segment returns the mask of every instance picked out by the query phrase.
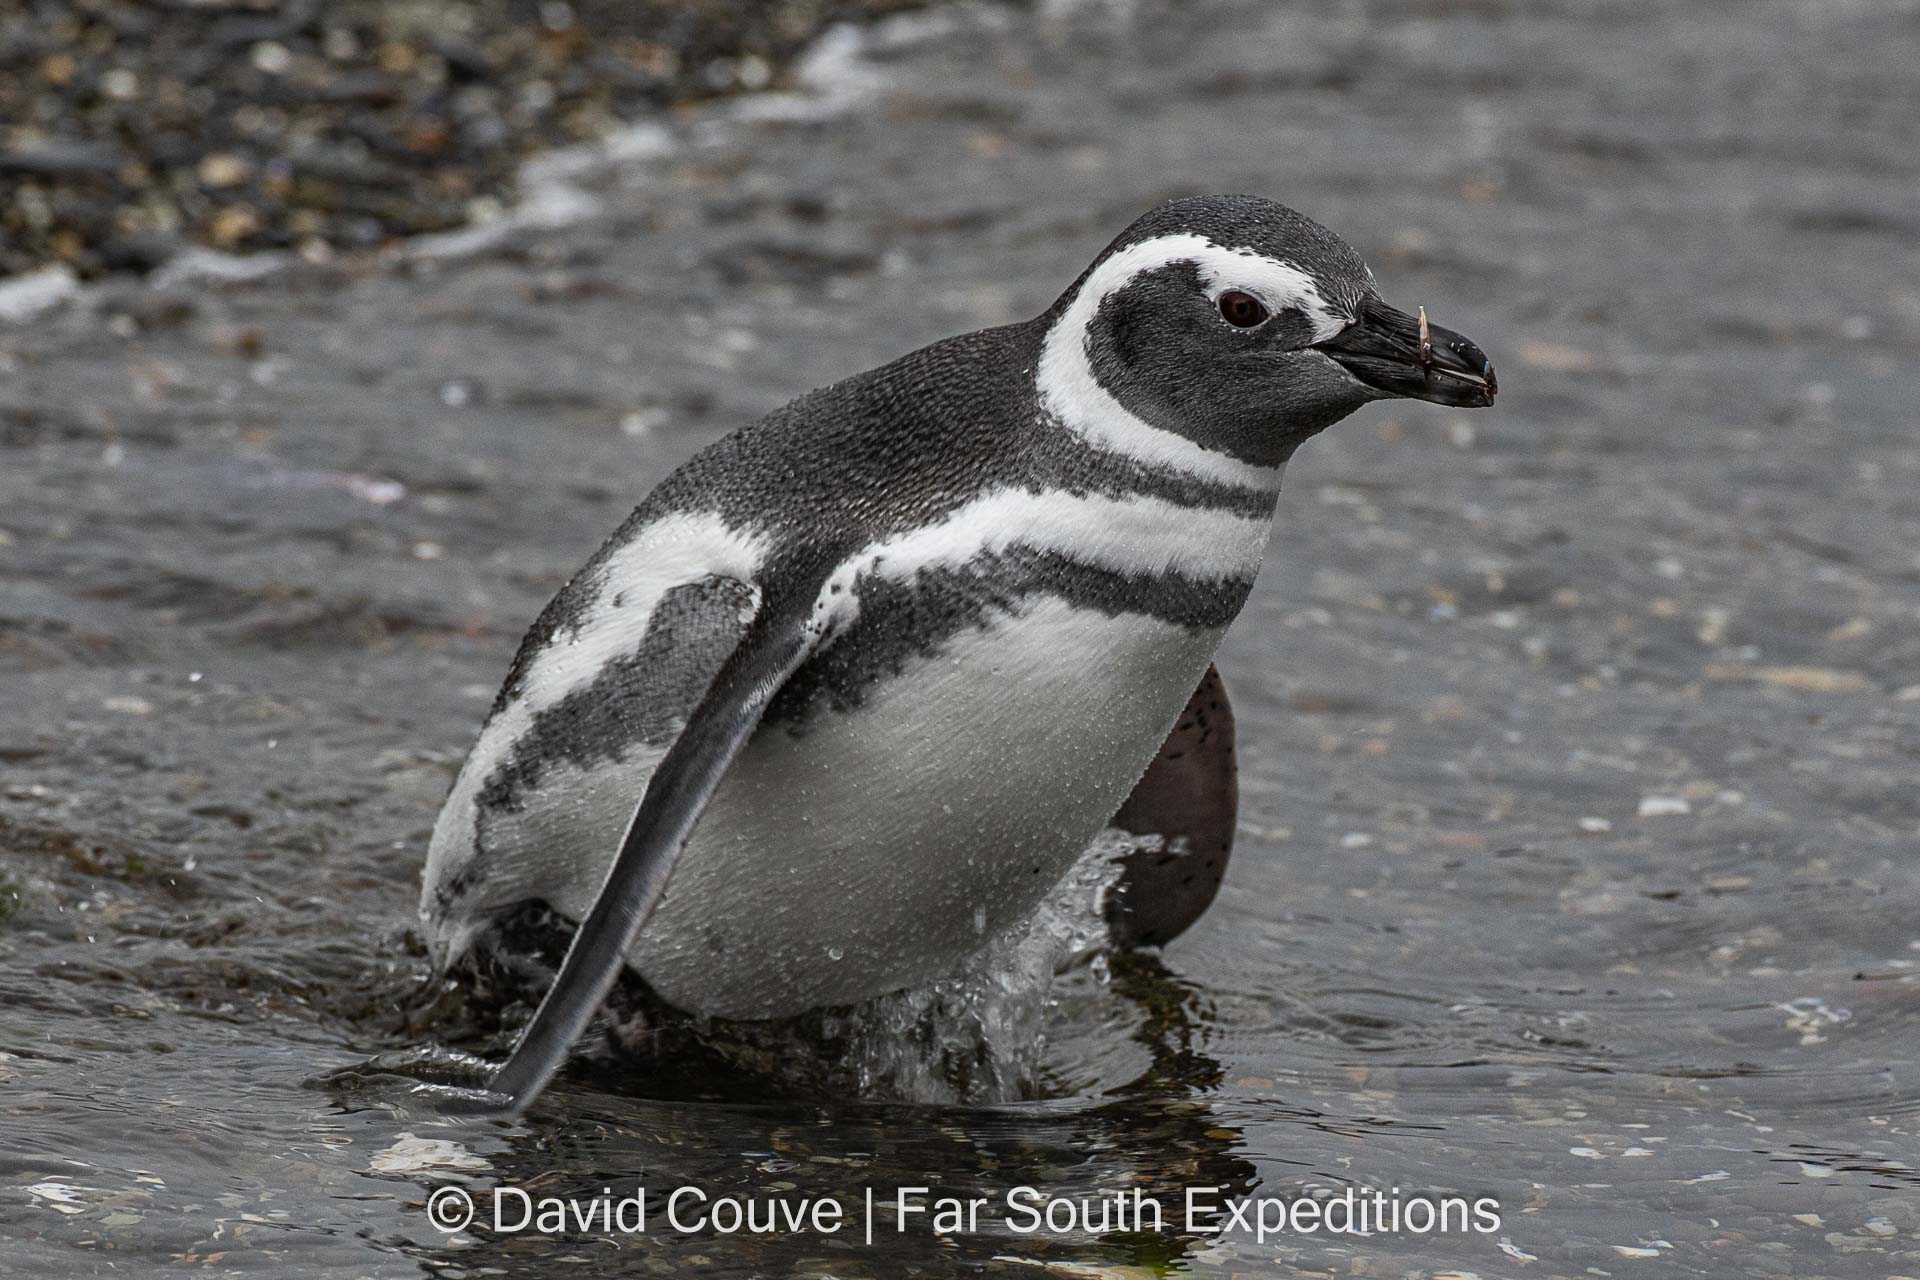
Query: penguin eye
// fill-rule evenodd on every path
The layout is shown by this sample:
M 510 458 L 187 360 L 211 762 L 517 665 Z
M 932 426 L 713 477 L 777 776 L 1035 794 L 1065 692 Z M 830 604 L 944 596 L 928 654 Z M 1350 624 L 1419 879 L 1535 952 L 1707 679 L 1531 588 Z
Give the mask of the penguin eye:
M 1241 328 L 1254 328 L 1268 319 L 1269 313 L 1259 300 L 1244 291 L 1230 290 L 1220 296 L 1217 304 L 1223 318 L 1231 325 Z

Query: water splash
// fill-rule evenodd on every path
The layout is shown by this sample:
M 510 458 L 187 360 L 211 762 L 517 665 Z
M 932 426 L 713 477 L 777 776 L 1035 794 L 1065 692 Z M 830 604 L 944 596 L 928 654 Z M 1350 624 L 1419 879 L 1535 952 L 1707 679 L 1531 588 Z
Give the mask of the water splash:
M 1120 1062 L 1142 1015 L 1109 985 L 1107 899 L 1122 875 L 1122 859 L 1159 841 L 1109 829 L 1090 843 L 1059 883 L 1026 918 L 996 933 L 986 933 L 984 913 L 976 913 L 982 944 L 957 970 L 937 980 L 853 1005 L 777 1020 L 739 1022 L 684 1013 L 650 1000 L 622 1009 L 617 995 L 609 1006 L 608 1037 L 574 1064 L 577 1072 L 616 1092 L 709 1098 L 826 1097 L 937 1104 L 992 1104 L 1059 1096 L 1142 1064 Z M 429 1046 L 394 1052 L 330 1073 L 317 1083 L 386 1095 L 404 1083 L 402 1102 L 457 1111 L 500 1102 L 483 1088 L 497 1063 L 474 1054 Z M 836 946 L 827 955 L 839 961 L 845 952 Z
M 1083 1001 L 1111 999 L 1103 976 L 1110 939 L 1105 916 L 1106 899 L 1121 875 L 1121 859 L 1138 849 L 1140 837 L 1109 829 L 1090 844 L 1060 883 L 1024 921 L 987 939 L 956 973 L 930 983 L 866 1001 L 852 1009 L 822 1017 L 820 1031 L 844 1045 L 843 1061 L 862 1097 L 931 1103 L 1016 1101 L 1044 1094 L 1049 1028 L 1071 1006 L 1077 1010 Z

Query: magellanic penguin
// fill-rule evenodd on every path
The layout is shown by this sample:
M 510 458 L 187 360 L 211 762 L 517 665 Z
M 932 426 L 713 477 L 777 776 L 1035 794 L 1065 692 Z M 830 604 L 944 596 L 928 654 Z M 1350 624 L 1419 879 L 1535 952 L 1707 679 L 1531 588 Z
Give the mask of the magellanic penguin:
M 554 985 L 491 1088 L 503 1108 L 517 1112 L 541 1091 L 626 965 L 671 1006 L 730 1019 L 763 1019 L 858 1001 L 940 976 L 1034 907 L 1124 804 L 1189 704 L 1262 565 L 1284 464 L 1300 444 L 1370 401 L 1397 396 L 1484 407 L 1496 394 L 1492 366 L 1473 342 L 1385 304 L 1360 256 L 1327 229 L 1265 198 L 1218 196 L 1171 201 L 1138 219 L 1038 319 L 947 339 L 807 395 L 717 442 L 667 477 L 544 610 L 525 639 L 432 834 L 420 912 L 442 966 L 507 913 L 537 902 L 580 924 Z M 1148 784 L 1181 792 L 1180 770 L 1155 769 Z

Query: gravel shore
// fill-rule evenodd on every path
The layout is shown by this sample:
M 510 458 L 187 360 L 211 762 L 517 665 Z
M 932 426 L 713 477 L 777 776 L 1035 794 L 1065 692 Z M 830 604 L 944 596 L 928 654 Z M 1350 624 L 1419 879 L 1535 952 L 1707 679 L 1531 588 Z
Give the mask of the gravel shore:
M 346 0 L 203 0 L 169 5 L 111 0 L 38 0 L 0 15 L 0 277 L 61 263 L 83 276 L 152 269 L 189 242 L 229 252 L 293 248 L 310 258 L 483 219 L 511 195 L 519 162 L 540 149 L 593 139 L 615 126 L 711 96 L 775 85 L 798 49 L 828 26 L 915 7 L 921 0 L 449 0 Z

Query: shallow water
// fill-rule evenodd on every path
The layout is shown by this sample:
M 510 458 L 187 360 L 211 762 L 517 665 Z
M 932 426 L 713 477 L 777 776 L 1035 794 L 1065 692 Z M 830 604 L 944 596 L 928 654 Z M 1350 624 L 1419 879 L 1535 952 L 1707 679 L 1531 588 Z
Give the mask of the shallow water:
M 157 1270 L 338 1276 L 552 1272 L 1027 1276 L 1179 1263 L 1199 1275 L 1920 1275 L 1920 788 L 1920 447 L 1913 432 L 1920 287 L 1913 275 L 1914 14 L 1889 7 L 1784 4 L 1380 4 L 1062 7 L 920 20 L 823 60 L 834 94 L 679 122 L 670 141 L 564 167 L 571 197 L 429 260 L 300 267 L 251 283 L 108 287 L 0 343 L 0 1270 L 53 1278 Z M 1293 202 L 1359 245 L 1392 298 L 1473 336 L 1498 362 L 1504 394 L 1489 414 L 1378 405 L 1312 443 L 1292 465 L 1267 572 L 1220 656 L 1240 721 L 1244 821 L 1227 887 L 1204 923 L 1161 955 L 1076 977 L 1046 1021 L 1050 1100 L 981 1107 L 828 1100 L 707 1102 L 590 1072 L 564 1082 L 520 1125 L 441 1122 L 386 1082 L 314 1083 L 373 1054 L 475 1031 L 454 993 L 429 993 L 407 929 L 426 830 L 525 621 L 652 481 L 705 442 L 800 391 L 939 335 L 1037 312 L 1134 213 L 1172 191 L 1239 188 Z M 974 1231 L 762 1236 L 442 1235 L 422 1211 L 429 1190 L 455 1178 L 566 1193 L 635 1186 L 847 1197 L 914 1184 L 991 1197 L 1034 1182 L 1075 1197 L 1139 1186 L 1175 1205 L 1187 1186 L 1278 1199 L 1356 1187 L 1498 1200 L 1501 1229 L 1446 1237 Z

